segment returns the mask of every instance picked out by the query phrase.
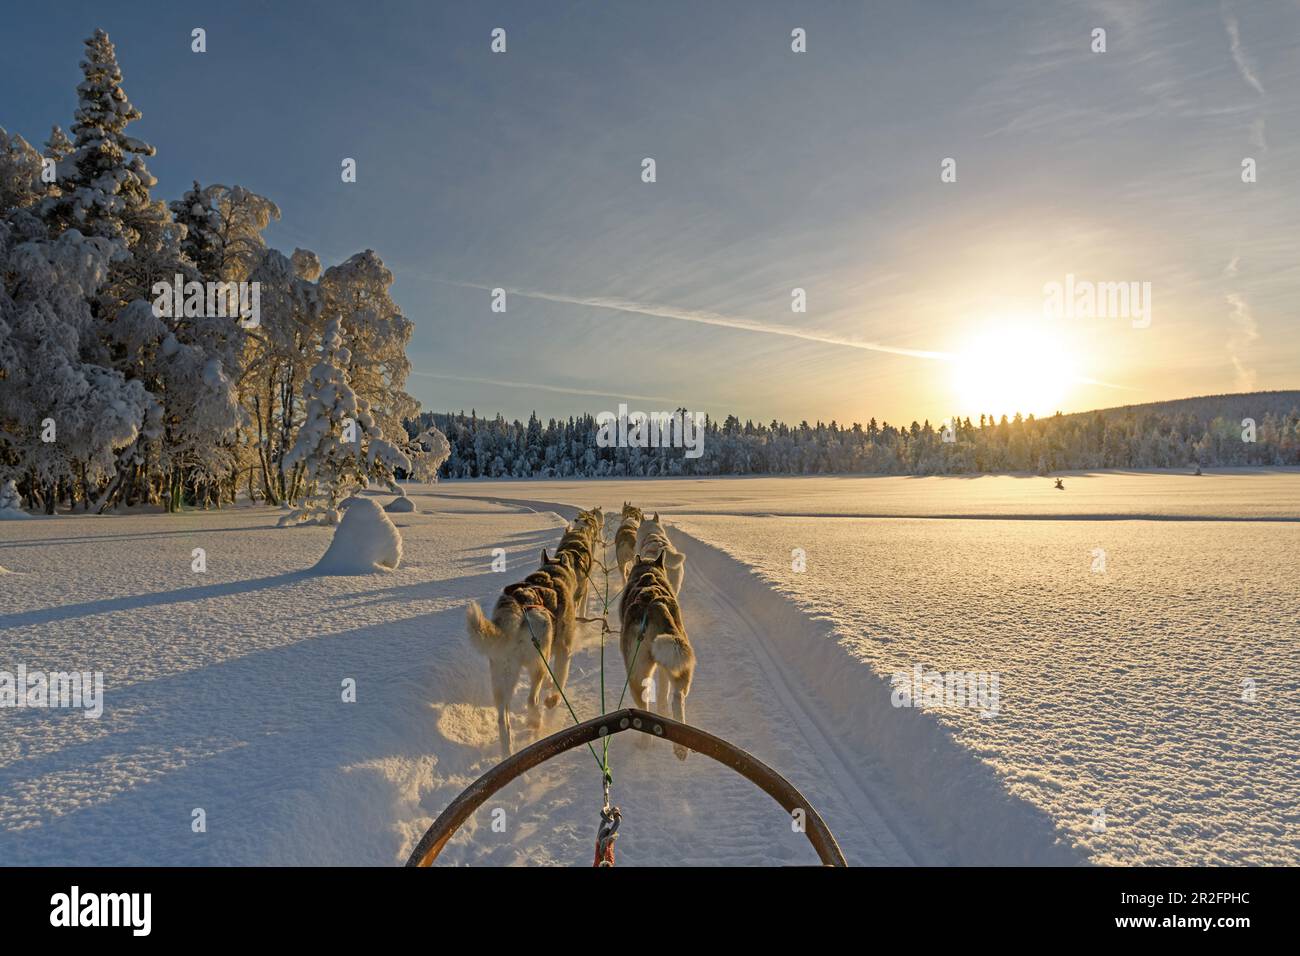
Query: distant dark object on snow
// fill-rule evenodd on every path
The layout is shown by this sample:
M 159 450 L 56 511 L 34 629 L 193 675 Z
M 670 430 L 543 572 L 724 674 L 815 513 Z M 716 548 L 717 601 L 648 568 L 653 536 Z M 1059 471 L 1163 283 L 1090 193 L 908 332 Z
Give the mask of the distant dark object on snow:
M 1064 490 L 1063 479 L 1059 477 L 1055 479 L 1055 484 L 1054 486 L 1056 490 Z

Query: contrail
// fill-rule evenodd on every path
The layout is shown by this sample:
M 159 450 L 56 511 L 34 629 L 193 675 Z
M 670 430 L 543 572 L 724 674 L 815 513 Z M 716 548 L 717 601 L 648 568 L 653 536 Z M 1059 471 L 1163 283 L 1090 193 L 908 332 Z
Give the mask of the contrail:
M 546 301 L 612 310 L 627 313 L 666 318 L 674 320 L 781 336 L 819 343 L 933 360 L 952 361 L 956 358 L 951 353 L 906 348 L 814 331 L 809 331 L 727 316 L 711 312 L 635 302 L 618 298 L 567 296 L 534 290 L 501 287 L 509 294 Z M 494 287 L 473 283 L 442 279 L 433 279 L 446 284 L 489 291 Z
M 956 362 L 962 358 L 954 353 L 894 346 L 817 331 L 808 331 L 700 310 L 692 310 L 663 305 L 642 303 L 615 297 L 597 297 L 567 296 L 543 291 L 497 286 L 512 295 L 551 302 L 612 310 L 632 314 L 649 316 L 791 338 L 823 344 L 905 356 L 933 361 Z M 494 287 L 476 283 L 426 276 L 430 280 L 444 284 L 491 292 Z M 1129 387 L 1086 377 L 1075 378 L 1076 383 L 1121 390 Z
M 632 394 L 556 386 L 533 383 L 454 375 L 413 370 L 410 374 L 421 377 L 510 388 L 527 389 L 584 396 L 616 398 L 657 403 L 676 407 L 676 400 L 659 396 L 638 395 Z

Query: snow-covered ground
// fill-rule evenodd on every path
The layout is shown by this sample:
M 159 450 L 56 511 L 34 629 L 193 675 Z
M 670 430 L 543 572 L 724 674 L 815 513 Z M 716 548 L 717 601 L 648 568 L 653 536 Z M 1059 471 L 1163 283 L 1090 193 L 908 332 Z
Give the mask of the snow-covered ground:
M 577 506 L 616 510 L 625 499 L 663 512 L 688 563 L 681 603 L 699 661 L 687 718 L 751 751 L 786 775 L 821 810 L 852 863 L 1300 863 L 1300 652 L 1297 647 L 1300 474 L 1273 471 L 1204 476 L 1117 474 L 1067 476 L 1065 493 L 1039 478 L 863 478 L 457 483 L 410 488 L 419 513 L 389 515 L 404 537 L 401 567 L 390 573 L 323 577 L 310 572 L 330 543 L 329 528 L 274 528 L 278 512 L 257 507 L 178 515 L 70 516 L 0 524 L 0 626 L 0 669 L 103 671 L 106 703 L 98 721 L 69 710 L 0 709 L 0 863 L 400 863 L 439 810 L 498 758 L 486 667 L 464 639 L 464 601 L 491 603 L 500 587 L 529 571 Z M 660 741 L 642 748 L 622 734 L 612 741 L 621 864 L 815 863 L 814 854 L 781 809 L 742 778 L 697 754 L 680 764 Z M 590 863 L 600 795 L 592 757 L 583 747 L 535 769 L 488 802 L 445 850 L 440 863 Z M 914 667 L 997 674 L 997 714 L 974 708 L 895 708 L 889 675 Z M 599 712 L 600 640 L 589 625 L 569 685 L 581 717 Z M 617 696 L 618 651 L 610 644 L 607 674 Z M 492 572 L 493 548 L 507 551 L 507 573 Z M 193 548 L 204 548 L 207 572 L 193 571 Z M 206 833 L 191 832 L 196 808 L 205 811 Z M 356 703 L 344 702 L 346 680 L 355 680 Z M 546 732 L 569 718 L 550 712 Z

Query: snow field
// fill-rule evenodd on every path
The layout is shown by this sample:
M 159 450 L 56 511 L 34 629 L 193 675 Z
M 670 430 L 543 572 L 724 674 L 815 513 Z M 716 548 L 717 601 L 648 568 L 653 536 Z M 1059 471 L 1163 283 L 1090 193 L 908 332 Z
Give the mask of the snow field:
M 464 637 L 464 603 L 491 604 L 502 586 L 528 573 L 577 508 L 633 502 L 662 512 L 687 565 L 680 603 L 699 660 L 687 720 L 744 747 L 788 777 L 826 818 L 851 863 L 1297 863 L 1300 667 L 1295 643 L 1296 553 L 1295 474 L 1224 480 L 1219 498 L 1172 499 L 1173 476 L 1103 475 L 1066 480 L 1085 507 L 1075 520 L 826 517 L 895 508 L 934 513 L 994 513 L 1023 479 L 944 479 L 894 479 L 634 482 L 453 483 L 409 488 L 419 513 L 389 515 L 405 540 L 401 563 L 390 572 L 322 577 L 309 570 L 331 546 L 331 527 L 275 528 L 274 509 L 42 518 L 1 526 L 0 669 L 102 670 L 107 700 L 100 720 L 63 710 L 0 709 L 0 861 L 17 863 L 398 864 L 445 805 L 498 759 L 486 664 Z M 782 809 L 741 777 L 697 754 L 680 764 L 662 742 L 613 738 L 614 799 L 623 809 L 619 865 L 815 863 L 815 856 Z M 590 864 L 601 790 L 592 757 L 583 747 L 535 769 L 490 800 L 445 849 L 439 864 Z M 917 665 L 1001 674 L 1000 709 L 990 718 L 971 708 L 895 708 L 889 676 Z M 568 689 L 582 719 L 600 711 L 599 629 L 586 625 Z M 1151 511 L 1153 498 L 1205 520 L 1099 520 Z M 616 707 L 621 662 L 613 639 L 606 639 L 607 706 Z M 517 690 L 514 710 L 517 747 L 531 743 Z M 570 721 L 559 708 L 546 714 L 544 734 Z M 493 548 L 506 549 L 507 572 L 492 573 Z M 191 832 L 193 809 L 205 810 L 207 833 Z M 207 572 L 191 571 L 196 547 L 206 550 Z M 342 702 L 342 682 L 355 679 L 356 703 Z M 804 572 L 791 569 L 794 547 L 807 552 Z M 1095 549 L 1105 549 L 1105 572 L 1093 571 Z

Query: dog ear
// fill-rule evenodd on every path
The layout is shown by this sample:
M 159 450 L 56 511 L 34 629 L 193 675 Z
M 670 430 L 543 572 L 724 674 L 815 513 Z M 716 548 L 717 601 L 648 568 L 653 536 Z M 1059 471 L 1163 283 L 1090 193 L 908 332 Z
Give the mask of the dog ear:
M 549 563 L 549 558 L 548 553 L 546 548 L 543 548 L 541 554 L 541 559 L 543 564 Z
M 654 514 L 653 518 L 654 522 L 659 523 L 660 519 L 659 513 L 656 511 Z
M 661 568 L 665 566 L 665 562 L 666 550 L 661 550 L 655 562 L 654 562 L 656 566 Z

